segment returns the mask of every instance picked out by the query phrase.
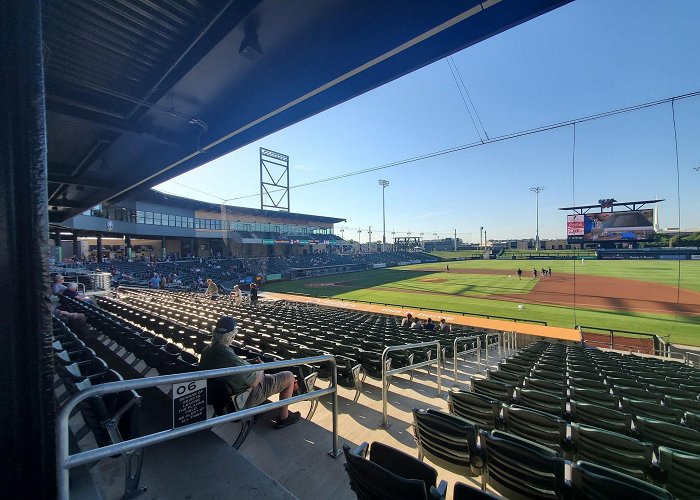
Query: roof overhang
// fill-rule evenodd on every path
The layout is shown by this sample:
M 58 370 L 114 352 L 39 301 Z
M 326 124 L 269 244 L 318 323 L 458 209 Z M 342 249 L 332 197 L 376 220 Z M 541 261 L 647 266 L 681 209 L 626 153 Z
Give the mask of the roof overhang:
M 71 2 L 43 0 L 48 146 L 50 220 L 59 222 L 103 201 L 114 201 L 136 189 L 152 187 L 283 128 L 571 1 L 567 0 L 538 0 L 444 1 L 308 0 L 299 6 L 283 0 L 243 0 L 220 2 L 193 0 L 186 2 Z

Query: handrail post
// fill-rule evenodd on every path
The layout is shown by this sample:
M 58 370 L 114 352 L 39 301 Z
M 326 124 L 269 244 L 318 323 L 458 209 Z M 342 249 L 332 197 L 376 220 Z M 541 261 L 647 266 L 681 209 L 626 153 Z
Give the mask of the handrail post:
M 477 338 L 477 368 L 479 373 L 481 372 L 481 337 Z
M 441 391 L 442 393 L 441 386 L 441 346 L 439 341 L 437 341 L 437 378 L 438 396 L 441 396 Z
M 453 362 L 454 376 L 453 387 L 458 386 L 458 371 L 457 367 L 458 357 L 458 346 L 459 342 L 463 342 L 470 341 L 476 339 L 476 347 L 468 350 L 465 349 L 464 354 L 476 351 L 477 353 L 477 359 L 480 359 L 479 350 L 479 336 L 471 336 L 469 337 L 455 337 L 453 345 Z M 480 371 L 480 365 L 479 368 Z
M 382 422 L 380 426 L 386 429 L 391 425 L 388 421 L 388 413 L 387 409 L 388 405 L 388 377 L 396 374 L 437 363 L 437 377 L 438 395 L 441 395 L 441 372 L 440 359 L 441 351 L 439 341 L 435 340 L 421 343 L 390 346 L 385 348 L 381 355 L 382 383 Z M 437 352 L 435 360 L 430 360 L 386 371 L 386 363 L 389 352 L 400 350 L 405 350 L 436 345 Z
M 334 458 L 337 458 L 341 453 L 338 447 L 338 407 L 337 384 L 337 364 L 334 357 L 332 364 L 332 385 L 334 389 L 332 396 L 332 449 L 327 453 Z

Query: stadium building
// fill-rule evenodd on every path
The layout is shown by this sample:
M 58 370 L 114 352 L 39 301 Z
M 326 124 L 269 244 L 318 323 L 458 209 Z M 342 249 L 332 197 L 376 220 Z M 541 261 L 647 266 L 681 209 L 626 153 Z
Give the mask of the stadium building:
M 103 258 L 137 260 L 157 258 L 163 260 L 196 257 L 258 257 L 282 255 L 286 256 L 319 252 L 342 250 L 343 240 L 334 234 L 333 225 L 345 221 L 344 219 L 279 211 L 255 209 L 208 203 L 161 193 L 151 189 L 110 204 L 101 204 L 54 227 L 52 242 L 57 251 L 55 255 L 58 262 L 64 257 L 75 256 L 79 259 L 101 262 Z

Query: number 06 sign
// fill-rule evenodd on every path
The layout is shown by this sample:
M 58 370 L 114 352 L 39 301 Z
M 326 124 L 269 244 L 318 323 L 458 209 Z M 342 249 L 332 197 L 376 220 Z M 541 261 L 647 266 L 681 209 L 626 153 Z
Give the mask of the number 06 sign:
M 172 388 L 173 408 L 173 428 L 181 427 L 189 424 L 206 420 L 206 380 L 198 380 L 177 384 L 173 384 Z

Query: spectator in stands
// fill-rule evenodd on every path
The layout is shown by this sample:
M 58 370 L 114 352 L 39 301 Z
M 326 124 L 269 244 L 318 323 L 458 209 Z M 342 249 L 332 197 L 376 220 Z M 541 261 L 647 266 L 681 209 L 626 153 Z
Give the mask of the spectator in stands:
M 419 318 L 418 320 L 417 316 L 416 318 L 413 318 L 413 323 L 412 323 L 410 328 L 413 330 L 422 330 L 423 328 Z
M 293 374 L 287 370 L 270 375 L 266 374 L 262 370 L 245 374 L 221 377 L 232 395 L 236 395 L 250 391 L 244 407 L 249 408 L 259 405 L 274 394 L 279 393 L 280 400 L 291 397 L 293 393 L 295 380 Z M 229 347 L 237 332 L 237 322 L 233 317 L 224 316 L 219 319 L 214 329 L 211 342 L 202 352 L 200 360 L 200 368 L 205 370 L 240 366 L 250 364 L 237 356 L 233 350 Z M 282 406 L 279 411 L 275 426 L 279 429 L 295 423 L 300 419 L 300 412 L 289 412 L 287 406 Z
M 236 306 L 240 306 L 242 301 L 242 296 L 241 291 L 238 285 L 235 285 L 232 290 L 231 292 L 231 296 Z
M 159 289 L 160 287 L 160 278 L 158 274 L 154 273 L 152 277 L 149 281 L 149 286 L 150 288 Z
M 64 276 L 60 274 L 54 275 L 54 283 L 52 287 L 52 293 L 56 295 L 61 295 L 65 291 L 67 287 L 64 283 Z
M 411 328 L 413 321 L 412 317 L 413 318 L 411 313 L 407 313 L 405 319 L 404 317 L 401 323 L 401 327 L 406 327 Z
M 76 282 L 71 282 L 67 284 L 66 288 L 63 292 L 64 296 L 76 299 L 82 301 L 90 303 L 92 302 L 90 298 L 83 295 L 78 292 L 78 286 Z
M 451 325 L 447 324 L 445 319 L 443 318 L 442 317 L 439 324 L 439 328 L 440 332 L 445 333 L 451 333 Z
M 209 298 L 213 299 L 218 298 L 218 287 L 210 277 L 208 280 L 207 278 L 207 289 L 204 294 L 205 298 Z
M 435 324 L 433 323 L 432 318 L 428 318 L 427 322 L 424 327 L 425 330 L 428 331 L 435 331 Z
M 92 332 L 87 322 L 87 318 L 84 314 L 75 312 L 69 304 L 60 304 L 57 296 L 51 296 L 51 305 L 52 313 L 63 322 L 79 337 L 84 338 Z
M 258 288 L 256 284 L 254 283 L 253 282 L 250 286 L 250 297 L 251 305 L 255 306 L 256 304 L 257 306 L 258 296 Z

